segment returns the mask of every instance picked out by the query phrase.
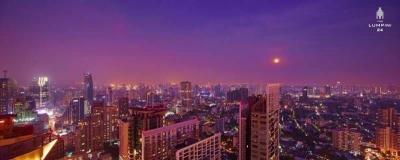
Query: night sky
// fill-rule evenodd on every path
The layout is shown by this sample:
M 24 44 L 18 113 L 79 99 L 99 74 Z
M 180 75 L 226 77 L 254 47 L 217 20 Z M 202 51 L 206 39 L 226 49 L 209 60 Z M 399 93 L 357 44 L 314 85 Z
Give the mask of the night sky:
M 118 1 L 78 0 L 54 1 L 0 0 L 0 70 L 8 70 L 10 76 L 22 84 L 29 82 L 34 76 L 47 75 L 53 81 L 64 84 L 82 81 L 84 72 L 92 72 L 95 83 L 128 82 L 137 82 L 154 83 L 187 80 L 199 83 L 214 82 L 244 82 L 255 83 L 278 82 L 297 84 L 322 84 L 340 81 L 349 84 L 400 84 L 400 0 L 394 0 L 272 0 L 247 1 L 219 0 L 152 0 L 134 1 L 122 0 Z M 380 33 L 368 27 L 368 23 L 376 23 L 375 14 L 380 5 L 385 13 L 385 23 L 391 23 L 392 27 Z M 272 59 L 279 56 L 281 63 L 273 64 Z

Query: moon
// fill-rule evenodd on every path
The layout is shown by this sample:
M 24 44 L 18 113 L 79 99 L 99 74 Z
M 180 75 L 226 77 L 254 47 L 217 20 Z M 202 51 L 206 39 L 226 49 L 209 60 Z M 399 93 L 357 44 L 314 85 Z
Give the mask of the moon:
M 274 64 L 279 64 L 280 63 L 280 59 L 278 58 L 274 58 L 273 61 Z

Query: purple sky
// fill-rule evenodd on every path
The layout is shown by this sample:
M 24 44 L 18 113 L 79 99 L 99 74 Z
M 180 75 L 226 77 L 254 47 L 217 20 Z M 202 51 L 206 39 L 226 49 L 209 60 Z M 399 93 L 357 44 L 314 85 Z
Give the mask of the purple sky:
M 376 84 L 400 84 L 400 0 L 310 0 L 301 1 L 263 0 L 253 1 L 191 0 L 95 1 L 88 0 L 44 1 L 31 1 L 1 0 L 0 5 L 0 70 L 8 70 L 9 76 L 14 78 L 20 83 L 25 83 L 31 80 L 33 76 L 46 75 L 58 83 L 69 83 L 82 81 L 84 72 L 91 72 L 96 83 L 123 82 L 147 82 L 152 83 L 187 80 L 197 82 L 243 82 L 258 83 L 279 81 L 285 83 L 329 83 L 340 81 L 347 83 Z M 392 27 L 382 33 L 376 32 L 367 25 L 376 22 L 375 13 L 380 5 L 385 13 L 385 23 L 392 23 Z M 281 57 L 282 64 L 276 65 L 271 63 L 273 57 Z

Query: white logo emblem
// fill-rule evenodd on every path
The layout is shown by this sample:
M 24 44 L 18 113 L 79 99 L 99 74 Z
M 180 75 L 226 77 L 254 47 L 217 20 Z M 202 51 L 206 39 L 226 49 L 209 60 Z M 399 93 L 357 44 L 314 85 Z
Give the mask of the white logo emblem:
M 369 28 L 373 28 L 377 31 L 375 32 L 383 32 L 385 28 L 386 31 L 386 28 L 390 28 L 392 24 L 388 23 L 384 23 L 384 13 L 381 7 L 380 6 L 376 12 L 376 23 L 368 24 Z
M 376 13 L 376 19 L 379 20 L 383 20 L 384 18 L 384 13 L 381 7 L 380 6 Z

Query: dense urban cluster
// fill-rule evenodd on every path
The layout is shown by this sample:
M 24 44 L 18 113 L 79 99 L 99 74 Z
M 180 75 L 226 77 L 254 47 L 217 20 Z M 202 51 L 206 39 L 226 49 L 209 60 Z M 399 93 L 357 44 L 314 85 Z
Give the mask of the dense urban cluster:
M 69 85 L 58 85 L 46 76 L 35 77 L 30 84 L 26 86 L 19 84 L 5 73 L 0 80 L 0 159 L 80 159 L 167 160 L 175 159 L 180 160 L 228 160 L 267 159 L 271 160 L 286 159 L 319 159 L 323 160 L 340 159 L 398 159 L 400 155 L 400 114 L 398 110 L 400 103 L 400 86 L 365 86 L 344 84 L 340 82 L 324 85 L 290 85 L 273 83 L 267 84 L 197 84 L 187 81 L 158 84 L 135 83 L 127 84 L 114 83 L 105 85 L 96 84 L 91 74 L 84 74 L 80 83 Z

